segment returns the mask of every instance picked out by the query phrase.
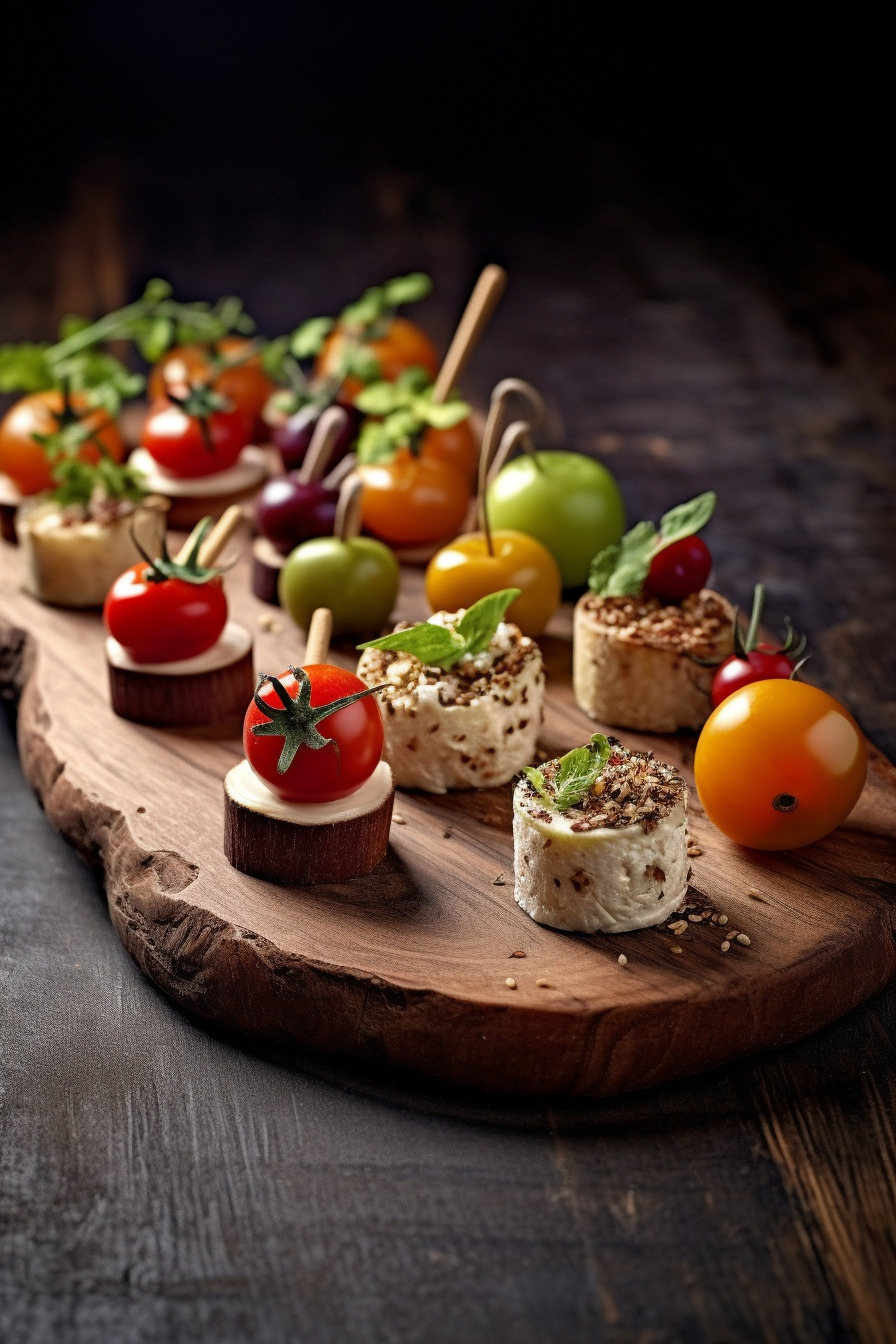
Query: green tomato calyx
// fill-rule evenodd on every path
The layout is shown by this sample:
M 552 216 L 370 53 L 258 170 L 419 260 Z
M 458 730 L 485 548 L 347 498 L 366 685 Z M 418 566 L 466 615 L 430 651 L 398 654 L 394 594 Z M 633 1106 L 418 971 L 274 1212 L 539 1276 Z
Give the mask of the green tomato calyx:
M 378 685 L 317 707 L 311 706 L 311 681 L 304 669 L 290 665 L 289 669 L 299 688 L 294 699 L 279 679 L 273 675 L 260 673 L 253 699 L 256 706 L 266 717 L 266 722 L 253 725 L 251 731 L 253 735 L 283 737 L 284 743 L 277 765 L 277 774 L 283 774 L 289 769 L 303 744 L 313 750 L 318 750 L 332 744 L 337 754 L 337 770 L 339 763 L 340 749 L 335 739 L 322 736 L 317 727 L 319 721 L 384 688 Z M 271 706 L 259 696 L 259 689 L 266 681 L 270 682 L 283 707 Z
M 168 551 L 166 537 L 162 540 L 160 557 L 152 558 L 143 548 L 131 526 L 131 536 L 136 548 L 149 567 L 146 577 L 149 582 L 158 583 L 176 579 L 195 585 L 202 585 L 223 574 L 225 570 L 219 567 L 203 566 L 199 564 L 199 553 L 212 525 L 212 518 L 208 517 L 203 520 L 195 532 L 189 552 L 183 561 L 172 559 Z

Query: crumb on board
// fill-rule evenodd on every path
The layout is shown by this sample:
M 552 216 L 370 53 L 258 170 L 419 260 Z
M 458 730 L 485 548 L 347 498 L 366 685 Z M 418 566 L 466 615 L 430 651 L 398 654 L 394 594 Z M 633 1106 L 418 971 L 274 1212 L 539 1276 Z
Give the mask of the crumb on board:
M 518 949 L 513 951 L 509 954 L 509 958 L 525 958 L 527 954 L 524 950 Z
M 620 967 L 624 967 L 628 964 L 628 960 L 627 956 L 623 953 L 618 955 L 618 963 Z
M 542 978 L 538 978 L 535 983 L 537 988 L 552 988 L 553 986 L 549 980 Z
M 507 977 L 505 980 L 505 985 L 510 989 L 517 989 L 517 983 L 515 979 L 511 977 Z
M 502 870 L 493 881 L 493 885 L 500 886 L 506 885 L 504 872 Z
M 394 812 L 392 819 L 393 823 L 399 825 L 407 825 L 406 820 L 403 815 Z
M 275 617 L 268 613 L 262 613 L 257 620 L 260 628 L 272 633 L 279 633 L 282 629 L 282 623 Z

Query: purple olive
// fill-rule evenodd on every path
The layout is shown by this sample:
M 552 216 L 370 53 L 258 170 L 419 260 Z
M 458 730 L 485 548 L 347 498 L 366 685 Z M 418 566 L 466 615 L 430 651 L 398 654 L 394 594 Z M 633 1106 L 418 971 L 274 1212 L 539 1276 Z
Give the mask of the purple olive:
M 255 513 L 258 530 L 283 554 L 287 554 L 302 541 L 332 534 L 339 491 L 325 488 L 321 482 L 300 483 L 295 474 L 270 477 L 256 499 Z
M 324 408 L 314 404 L 308 404 L 273 428 L 271 434 L 272 441 L 280 451 L 286 471 L 293 471 L 302 465 L 318 419 Z M 356 437 L 362 416 L 354 407 L 346 407 L 347 419 L 345 428 L 334 444 L 327 467 L 328 471 L 347 454 Z

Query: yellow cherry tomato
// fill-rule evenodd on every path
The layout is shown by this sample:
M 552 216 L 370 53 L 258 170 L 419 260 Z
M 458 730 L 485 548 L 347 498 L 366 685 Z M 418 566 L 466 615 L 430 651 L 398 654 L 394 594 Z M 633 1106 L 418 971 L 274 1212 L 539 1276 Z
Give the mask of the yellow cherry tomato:
M 848 711 L 831 696 L 809 684 L 783 679 L 754 682 L 734 692 L 716 708 L 704 726 L 696 748 L 694 770 L 699 799 L 713 824 L 736 843 L 764 850 L 789 849 L 818 841 L 845 820 L 860 796 L 866 776 L 867 751 L 860 729 Z
M 499 590 L 516 586 L 522 594 L 508 608 L 507 619 L 517 624 L 525 635 L 536 636 L 540 633 L 559 604 L 561 593 L 561 576 L 556 562 L 546 547 L 530 535 L 511 529 L 497 529 L 492 532 L 493 554 L 489 553 L 485 534 L 481 532 L 464 534 L 435 554 L 428 565 L 425 579 L 427 598 L 432 609 L 454 611 Z

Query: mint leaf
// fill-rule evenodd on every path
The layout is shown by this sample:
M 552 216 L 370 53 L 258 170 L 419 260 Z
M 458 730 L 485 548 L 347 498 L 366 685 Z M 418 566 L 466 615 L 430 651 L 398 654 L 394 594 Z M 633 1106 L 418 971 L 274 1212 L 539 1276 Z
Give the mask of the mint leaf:
M 594 734 L 588 744 L 574 749 L 559 759 L 552 777 L 549 782 L 542 773 L 530 767 L 523 772 L 534 788 L 553 810 L 564 812 L 584 801 L 605 767 L 612 750 L 609 740 L 603 734 Z
M 554 804 L 553 796 L 549 791 L 547 783 L 544 776 L 541 771 L 534 767 L 524 767 L 522 773 L 527 779 L 535 791 L 540 795 L 543 800 L 549 807 L 553 808 Z
M 517 588 L 508 588 L 485 596 L 468 608 L 458 625 L 457 632 L 464 640 L 463 653 L 474 655 L 484 651 L 490 643 L 509 606 L 522 592 Z
M 296 359 L 303 360 L 317 355 L 322 348 L 327 337 L 335 325 L 332 319 L 325 317 L 309 319 L 298 327 L 292 334 L 289 345 L 290 350 Z
M 654 525 L 649 522 L 640 522 L 625 535 L 618 544 L 604 548 L 593 560 L 589 577 L 589 588 L 600 596 L 625 596 L 639 593 L 647 576 L 656 544 L 657 534 Z
M 433 286 L 431 279 L 427 274 L 420 272 L 414 272 L 402 277 L 398 277 L 386 282 L 382 288 L 386 306 L 390 308 L 396 308 L 400 305 L 420 301 L 431 293 Z
M 366 415 L 385 416 L 407 403 L 407 394 L 392 382 L 381 381 L 367 385 L 354 399 L 354 405 Z
M 430 622 L 424 622 L 404 630 L 358 645 L 359 649 L 374 648 L 408 653 L 418 658 L 423 665 L 440 667 L 446 669 L 452 666 L 466 650 L 466 643 L 460 635 L 447 627 Z
M 691 500 L 675 507 L 667 512 L 661 519 L 659 528 L 660 538 L 655 553 L 677 541 L 697 533 L 708 523 L 714 511 L 717 497 L 714 491 L 708 491 Z

